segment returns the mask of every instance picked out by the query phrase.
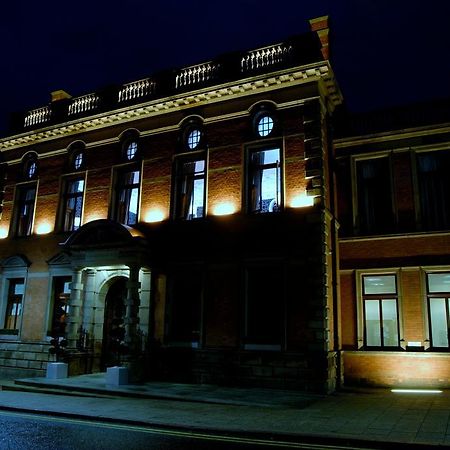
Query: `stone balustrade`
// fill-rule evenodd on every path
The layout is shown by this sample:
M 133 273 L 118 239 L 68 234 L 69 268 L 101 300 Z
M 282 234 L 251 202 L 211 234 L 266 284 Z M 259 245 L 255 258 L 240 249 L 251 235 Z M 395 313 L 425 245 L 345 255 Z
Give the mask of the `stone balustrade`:
M 209 62 L 197 65 L 185 68 L 178 72 L 175 79 L 175 85 L 177 89 L 183 87 L 187 86 L 191 86 L 209 81 L 215 79 L 218 75 L 220 67 L 220 64 Z
M 241 58 L 241 71 L 244 72 L 263 68 L 282 63 L 287 62 L 292 54 L 293 49 L 292 45 L 277 44 L 275 45 L 250 51 Z
M 100 98 L 97 94 L 94 93 L 74 98 L 69 106 L 68 111 L 68 116 L 80 114 L 85 112 L 94 110 L 98 107 Z
M 43 106 L 45 107 L 38 108 L 30 111 L 26 114 L 24 122 L 24 126 L 27 127 L 45 123 L 49 121 L 51 115 L 51 111 L 49 106 Z
M 155 83 L 148 78 L 140 80 L 122 85 L 124 86 L 119 90 L 118 97 L 118 101 L 121 102 L 133 100 L 148 96 L 154 92 Z

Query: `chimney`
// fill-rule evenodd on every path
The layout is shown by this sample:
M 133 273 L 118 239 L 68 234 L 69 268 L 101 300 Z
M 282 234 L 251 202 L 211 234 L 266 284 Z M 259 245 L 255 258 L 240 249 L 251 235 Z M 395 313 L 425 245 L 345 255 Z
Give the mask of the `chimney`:
M 51 101 L 52 103 L 58 101 L 64 100 L 68 100 L 72 98 L 72 96 L 65 91 L 63 90 L 59 90 L 51 92 Z
M 323 56 L 326 60 L 330 59 L 329 38 L 329 16 L 327 15 L 308 20 L 309 21 L 312 32 L 317 32 L 319 38 L 322 46 L 321 50 Z

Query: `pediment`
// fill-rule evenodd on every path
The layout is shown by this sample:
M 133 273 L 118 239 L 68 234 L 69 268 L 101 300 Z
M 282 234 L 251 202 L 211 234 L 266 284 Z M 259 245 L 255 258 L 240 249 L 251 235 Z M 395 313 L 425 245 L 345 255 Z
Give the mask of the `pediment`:
M 53 266 L 63 266 L 70 265 L 70 260 L 68 256 L 65 252 L 61 252 L 50 258 L 47 262 L 47 264 Z
M 6 268 L 24 268 L 28 267 L 32 264 L 31 263 L 26 256 L 20 254 L 14 255 L 13 255 L 4 259 L 1 263 L 1 267 L 5 269 Z

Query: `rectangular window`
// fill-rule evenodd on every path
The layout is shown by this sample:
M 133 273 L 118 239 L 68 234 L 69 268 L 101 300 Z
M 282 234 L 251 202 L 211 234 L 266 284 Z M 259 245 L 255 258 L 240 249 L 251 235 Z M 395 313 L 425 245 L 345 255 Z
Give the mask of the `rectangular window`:
M 200 337 L 201 315 L 202 293 L 202 276 L 201 272 L 191 271 L 183 271 L 185 272 L 175 274 L 171 277 L 170 290 L 170 307 L 169 328 L 168 333 L 170 341 L 174 343 L 182 343 L 191 345 L 195 347 L 199 345 Z
M 248 211 L 252 213 L 267 213 L 279 211 L 282 207 L 282 185 L 281 162 L 281 149 L 278 147 L 263 149 L 252 149 L 249 154 L 248 161 L 247 199 Z
M 450 178 L 448 175 L 448 168 L 450 165 L 450 151 L 436 151 L 417 154 L 418 187 L 419 188 L 421 225 L 423 230 L 437 230 L 448 229 L 450 226 Z
M 427 274 L 427 292 L 429 315 L 429 322 L 431 338 L 431 347 L 436 348 L 449 348 L 449 319 L 450 297 L 450 273 L 433 273 L 431 274 Z
M 72 280 L 71 277 L 53 277 L 53 296 L 52 321 L 50 333 L 52 337 L 59 337 L 65 335 L 66 321 L 67 315 L 69 312 L 70 284 Z
M 246 280 L 245 344 L 270 345 L 282 345 L 284 304 L 282 267 L 276 266 L 269 266 L 267 267 L 252 267 L 247 269 Z
M 20 325 L 22 313 L 22 306 L 24 291 L 24 279 L 10 279 L 9 282 L 8 295 L 6 307 L 5 320 L 4 325 L 4 329 L 9 331 L 18 332 Z
M 140 171 L 135 169 L 130 170 L 122 170 L 117 173 L 115 206 L 114 210 L 115 220 L 126 225 L 135 225 L 138 221 L 139 196 L 140 182 Z
M 174 210 L 175 210 L 175 218 L 180 219 L 189 220 L 204 217 L 205 211 L 205 159 L 183 158 L 179 157 L 176 162 Z
M 75 178 L 65 181 L 63 200 L 62 227 L 63 231 L 76 231 L 81 225 L 82 213 L 83 207 L 84 183 L 84 178 Z
M 36 191 L 36 185 L 20 186 L 16 195 L 17 200 L 16 213 L 16 236 L 28 236 L 32 234 Z
M 396 275 L 383 275 L 373 274 L 362 276 L 363 292 L 362 294 L 364 315 L 364 338 L 366 347 L 399 347 L 398 299 Z
M 393 231 L 394 221 L 390 168 L 389 159 L 386 157 L 367 160 L 356 161 L 357 204 L 357 215 L 356 226 L 359 234 L 365 234 L 384 233 Z

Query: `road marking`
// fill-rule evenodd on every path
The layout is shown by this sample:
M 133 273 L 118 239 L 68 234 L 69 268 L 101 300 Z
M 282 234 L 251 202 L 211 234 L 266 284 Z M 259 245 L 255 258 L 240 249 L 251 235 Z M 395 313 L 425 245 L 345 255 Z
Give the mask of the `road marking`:
M 331 450 L 372 450 L 372 447 L 355 447 L 324 444 L 313 444 L 266 439 L 251 438 L 222 435 L 197 431 L 171 430 L 149 426 L 131 425 L 101 421 L 101 417 L 89 419 L 79 419 L 69 418 L 47 415 L 43 415 L 39 411 L 27 413 L 23 412 L 0 410 L 0 415 L 9 416 L 17 416 L 23 418 L 52 422 L 69 423 L 81 425 L 87 425 L 110 429 L 121 430 L 126 430 L 151 434 L 157 434 L 176 437 L 181 437 L 204 440 L 226 442 L 241 444 L 263 445 L 267 446 L 288 448 L 318 450 L 316 449 Z

